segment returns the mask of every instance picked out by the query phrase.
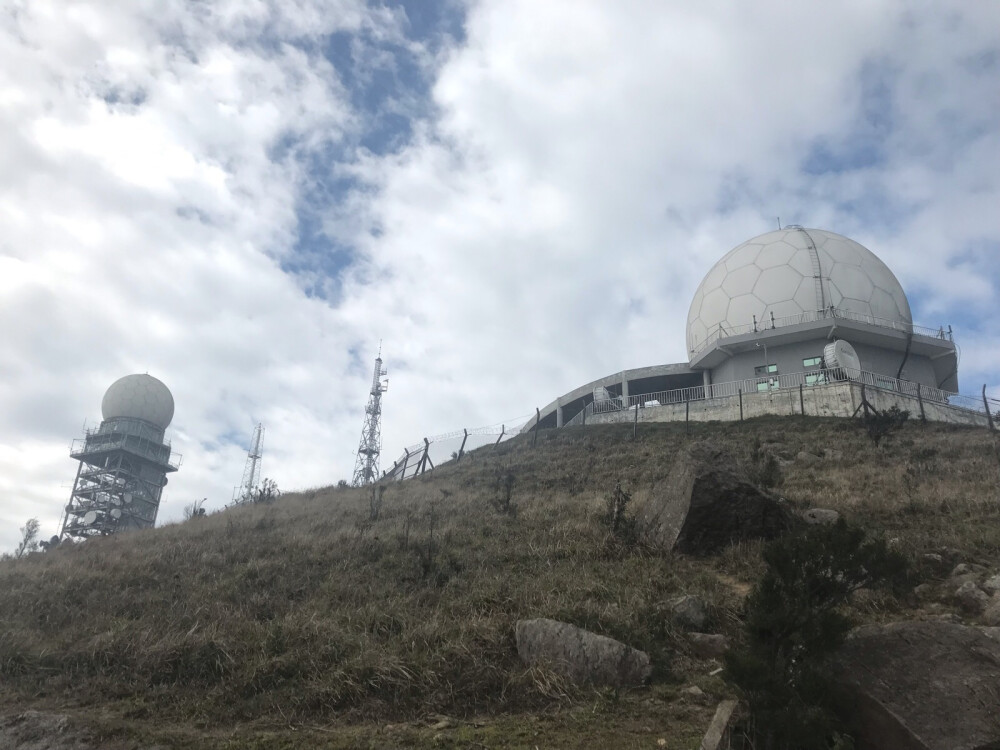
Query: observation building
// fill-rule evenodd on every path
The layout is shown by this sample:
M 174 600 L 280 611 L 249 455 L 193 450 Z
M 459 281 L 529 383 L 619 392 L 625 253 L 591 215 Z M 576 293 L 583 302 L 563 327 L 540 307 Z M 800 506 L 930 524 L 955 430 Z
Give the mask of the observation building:
M 112 534 L 127 530 L 153 527 L 155 523 L 163 487 L 167 484 L 167 474 L 178 470 L 179 462 L 171 459 L 171 444 L 163 439 L 174 414 L 174 400 L 168 388 L 159 380 L 147 374 L 132 374 L 119 379 L 109 387 L 102 400 L 102 421 L 96 429 L 86 431 L 84 439 L 72 442 L 71 457 L 80 462 L 69 502 L 66 507 L 60 538 L 83 538 Z
M 914 325 L 908 300 L 896 276 L 874 253 L 851 239 L 829 231 L 792 226 L 752 238 L 731 250 L 710 269 L 693 295 L 686 323 L 687 361 L 620 371 L 583 385 L 553 400 L 523 430 L 623 419 L 650 421 L 732 419 L 745 415 L 801 413 L 850 416 L 858 409 L 860 385 L 874 389 L 865 400 L 896 398 L 901 407 L 930 419 L 951 419 L 933 406 L 948 405 L 958 390 L 957 353 L 950 326 L 927 328 Z

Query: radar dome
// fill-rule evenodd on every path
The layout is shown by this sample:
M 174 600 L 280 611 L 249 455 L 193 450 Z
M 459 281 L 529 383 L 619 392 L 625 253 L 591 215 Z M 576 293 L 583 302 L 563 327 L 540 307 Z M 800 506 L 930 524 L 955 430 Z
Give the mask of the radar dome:
M 753 238 L 731 250 L 708 273 L 695 293 L 689 312 L 687 330 L 687 345 L 690 353 L 695 353 L 720 330 L 727 334 L 750 332 L 755 317 L 760 327 L 767 327 L 771 318 L 802 316 L 834 308 L 837 312 L 907 329 L 912 325 L 911 311 L 902 287 L 890 269 L 871 251 L 849 238 L 824 230 L 789 227 Z
M 133 374 L 120 378 L 109 387 L 102 400 L 102 413 L 105 420 L 117 417 L 140 419 L 154 424 L 163 429 L 170 424 L 174 411 L 174 400 L 168 388 L 159 380 L 147 374 Z

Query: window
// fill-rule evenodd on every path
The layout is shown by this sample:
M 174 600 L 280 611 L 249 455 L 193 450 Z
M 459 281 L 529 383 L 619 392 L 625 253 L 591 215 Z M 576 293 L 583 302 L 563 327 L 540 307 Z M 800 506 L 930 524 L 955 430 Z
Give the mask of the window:
M 803 359 L 802 363 L 804 367 L 808 367 L 819 366 L 822 361 L 822 357 L 812 357 Z
M 778 368 L 776 364 L 770 364 L 765 366 L 758 366 L 754 368 L 754 374 L 758 377 L 765 376 L 769 374 L 775 374 L 778 372 Z
M 826 382 L 825 375 L 822 373 L 811 373 L 805 375 L 805 385 L 814 385 Z

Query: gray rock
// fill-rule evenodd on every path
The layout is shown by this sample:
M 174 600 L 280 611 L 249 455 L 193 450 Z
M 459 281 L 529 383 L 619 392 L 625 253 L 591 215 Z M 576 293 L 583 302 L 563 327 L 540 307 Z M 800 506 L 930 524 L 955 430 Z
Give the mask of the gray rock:
M 579 684 L 619 687 L 637 686 L 643 684 L 652 671 L 649 656 L 614 639 L 599 635 L 570 624 L 543 618 L 517 621 L 516 626 L 516 639 L 518 655 L 528 665 L 543 664 Z
M 913 590 L 914 595 L 920 600 L 925 601 L 932 599 L 934 595 L 934 589 L 932 585 L 927 583 L 917 585 Z
M 981 587 L 985 592 L 991 595 L 1000 594 L 1000 574 L 997 574 L 984 581 Z
M 708 618 L 707 608 L 703 600 L 695 595 L 686 595 L 670 601 L 669 605 L 672 622 L 683 629 L 696 631 L 704 628 Z
M 733 543 L 755 539 L 773 539 L 801 523 L 786 506 L 768 493 L 743 481 L 731 472 L 720 467 L 736 464 L 732 459 L 708 448 L 696 447 L 677 457 L 668 481 L 655 492 L 652 499 L 641 512 L 644 527 L 650 541 L 686 554 L 708 555 L 720 552 Z
M 710 634 L 695 632 L 691 632 L 687 637 L 695 654 L 703 658 L 719 658 L 723 656 L 728 648 L 728 640 L 724 635 L 718 634 Z
M 67 716 L 33 711 L 27 711 L 19 714 L 0 717 L 0 750 L 96 750 L 100 746 L 84 733 L 72 726 Z
M 807 524 L 814 525 L 831 525 L 836 523 L 840 519 L 840 515 L 836 510 L 817 508 L 813 508 L 800 513 Z
M 853 730 L 860 750 L 891 748 L 895 750 L 983 750 L 1000 744 L 1000 725 L 997 721 L 997 696 L 1000 692 L 1000 641 L 993 640 L 980 629 L 941 621 L 924 621 L 868 626 L 855 630 L 835 656 L 835 678 L 843 696 L 842 714 Z
M 950 577 L 956 577 L 969 574 L 973 572 L 968 564 L 964 563 L 960 563 L 954 567 L 950 574 Z
M 985 606 L 985 610 L 980 618 L 983 623 L 988 626 L 995 627 L 1000 626 L 1000 593 L 994 595 Z
M 964 582 L 955 592 L 954 597 L 956 602 L 963 610 L 971 614 L 977 614 L 983 612 L 989 602 L 989 598 L 987 594 L 977 587 L 975 583 L 971 581 Z
M 929 564 L 941 566 L 944 562 L 944 561 L 941 555 L 936 553 L 926 553 L 921 556 L 922 561 Z
M 819 456 L 805 451 L 799 451 L 795 457 L 798 462 L 808 465 L 814 465 L 819 463 L 823 460 Z
M 725 700 L 720 703 L 709 727 L 701 742 L 699 750 L 721 750 L 724 746 L 724 742 L 734 713 L 738 702 L 734 700 Z M 728 742 L 724 747 L 729 747 Z

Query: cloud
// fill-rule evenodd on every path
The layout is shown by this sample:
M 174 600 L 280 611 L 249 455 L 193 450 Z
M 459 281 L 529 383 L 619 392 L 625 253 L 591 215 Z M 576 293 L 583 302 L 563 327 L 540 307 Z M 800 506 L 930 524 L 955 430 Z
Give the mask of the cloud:
M 168 485 L 161 520 L 177 519 L 183 505 L 203 496 L 219 508 L 240 476 L 254 418 L 266 423 L 264 471 L 286 489 L 349 479 L 379 338 L 393 385 L 385 400 L 383 466 L 424 435 L 507 421 L 593 378 L 629 367 L 683 360 L 687 305 L 703 274 L 730 248 L 782 221 L 827 228 L 856 238 L 886 260 L 908 290 L 917 323 L 954 323 L 963 352 L 962 383 L 996 383 L 999 330 L 988 321 L 998 289 L 998 116 L 992 104 L 1000 49 L 1000 18 L 991 4 L 917 9 L 897 1 L 814 4 L 519 2 L 444 4 L 440 15 L 421 16 L 418 5 L 368 6 L 358 2 L 176 2 L 108 11 L 103 5 L 32 2 L 0 20 L 0 290 L 6 343 L 0 354 L 0 550 L 14 547 L 17 525 L 36 514 L 51 534 L 75 470 L 65 451 L 85 416 L 94 421 L 103 390 L 123 373 L 148 370 L 169 385 L 178 405 L 170 434 L 185 463 Z

